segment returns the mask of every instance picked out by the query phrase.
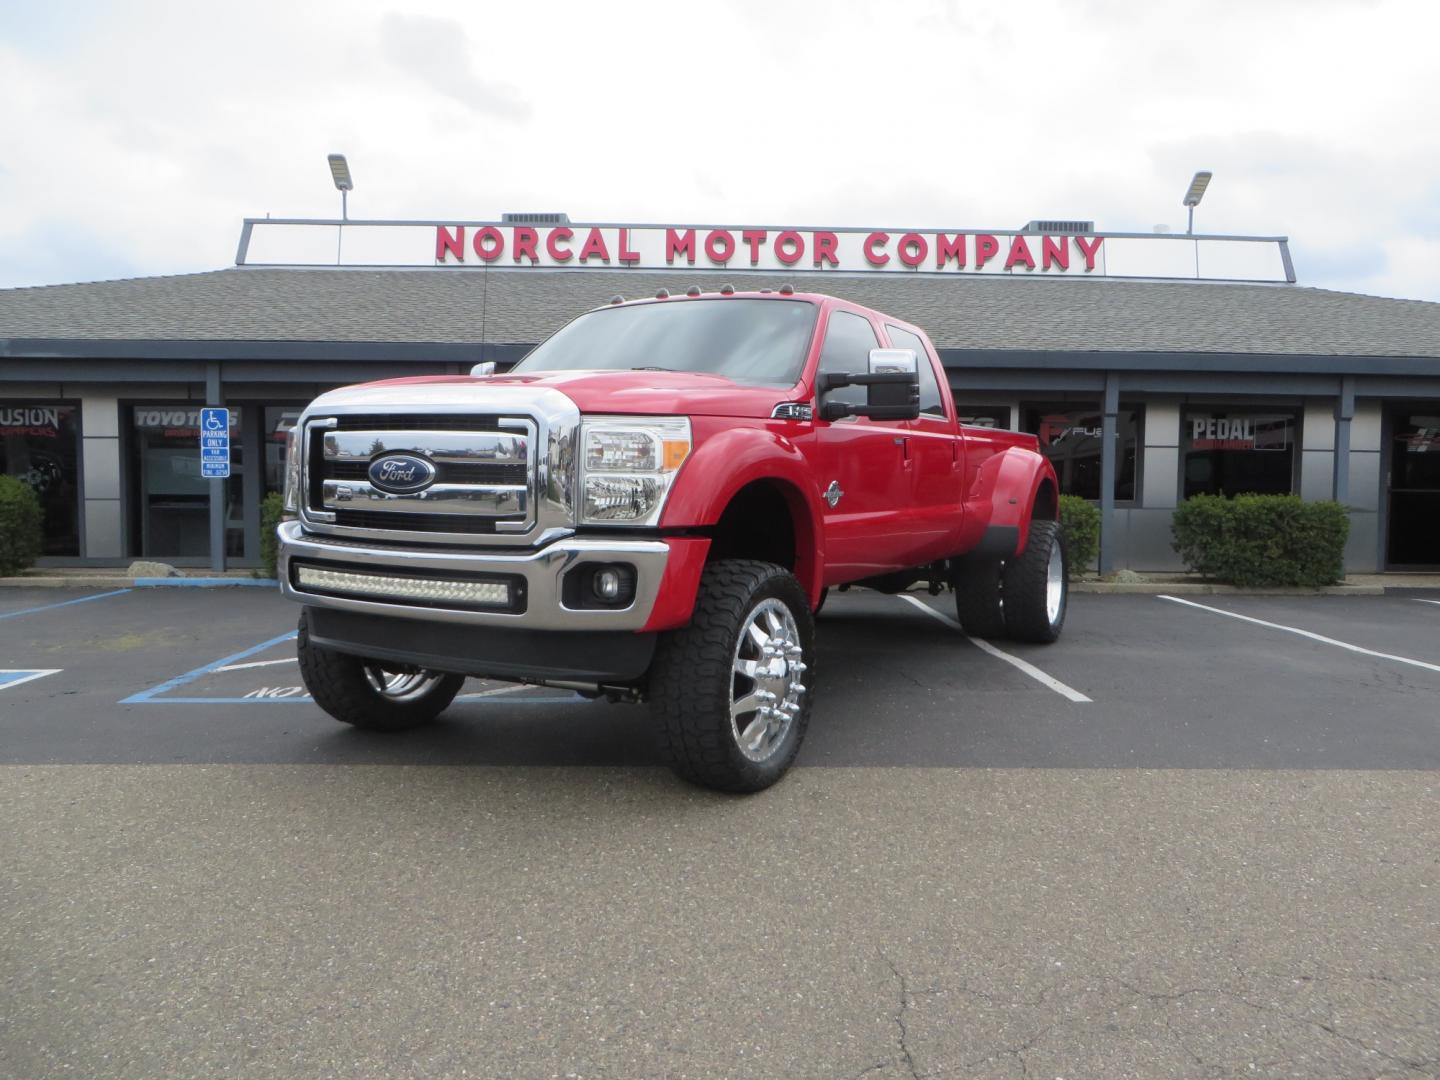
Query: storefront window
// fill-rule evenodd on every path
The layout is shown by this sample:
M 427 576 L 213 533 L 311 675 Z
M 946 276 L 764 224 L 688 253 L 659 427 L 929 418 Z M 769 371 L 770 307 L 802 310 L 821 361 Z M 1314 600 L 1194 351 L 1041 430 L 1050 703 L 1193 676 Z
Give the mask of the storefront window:
M 138 511 L 134 518 L 137 531 L 133 546 L 143 555 L 151 557 L 203 557 L 209 555 L 209 481 L 201 477 L 199 442 L 199 405 L 182 404 L 138 405 L 133 408 L 132 473 Z M 243 456 L 241 408 L 230 407 L 231 477 L 225 482 L 226 556 L 239 557 L 244 553 L 244 533 L 242 516 Z
M 16 402 L 0 402 L 0 474 L 17 477 L 34 489 L 43 508 L 44 555 L 74 556 L 79 554 L 79 462 L 78 407 L 74 405 L 35 404 Z
M 1295 448 L 1298 419 L 1296 412 L 1246 412 L 1231 410 L 1194 410 L 1184 413 L 1181 432 L 1184 467 L 1184 498 L 1199 494 L 1235 495 L 1244 493 L 1287 494 L 1294 490 Z
M 1062 493 L 1098 501 L 1100 492 L 1103 417 L 1099 403 L 1079 404 L 1071 402 L 1054 405 L 1028 405 L 1023 410 L 1024 430 L 1038 436 L 1042 453 L 1049 459 L 1059 478 Z M 1136 488 L 1136 465 L 1139 440 L 1139 407 L 1122 403 L 1117 418 L 1117 450 L 1114 498 L 1118 501 L 1134 500 Z
M 295 405 L 288 407 L 265 407 L 264 412 L 265 469 L 263 495 L 273 492 L 283 492 L 287 439 L 303 411 L 303 405 Z
M 1390 415 L 1391 436 L 1388 538 L 1387 564 L 1393 566 L 1434 566 L 1440 563 L 1440 543 L 1436 539 L 1435 523 L 1440 520 L 1440 405 L 1420 408 L 1411 407 L 1396 410 Z

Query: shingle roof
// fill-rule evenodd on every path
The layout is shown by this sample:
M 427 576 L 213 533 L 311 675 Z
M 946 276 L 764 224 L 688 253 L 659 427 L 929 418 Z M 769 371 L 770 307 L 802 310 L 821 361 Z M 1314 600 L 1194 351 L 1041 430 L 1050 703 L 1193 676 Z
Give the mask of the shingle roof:
M 536 343 L 572 316 L 619 293 L 633 298 L 651 295 L 662 286 L 678 292 L 698 281 L 708 292 L 725 278 L 692 272 L 291 269 L 246 267 L 196 274 L 0 291 L 0 339 L 144 340 L 515 343 Z M 779 286 L 782 282 L 839 295 L 917 323 L 944 349 L 1440 357 L 1440 303 L 1397 300 L 1302 287 L 1236 284 L 870 275 L 781 276 L 745 273 L 730 278 L 741 289 Z

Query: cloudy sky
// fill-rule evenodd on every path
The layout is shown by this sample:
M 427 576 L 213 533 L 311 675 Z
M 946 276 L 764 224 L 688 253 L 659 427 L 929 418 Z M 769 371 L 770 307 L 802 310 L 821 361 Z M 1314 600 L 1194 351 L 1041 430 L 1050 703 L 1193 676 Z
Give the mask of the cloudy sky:
M 1102 232 L 1185 226 L 1180 197 L 1196 168 L 1216 172 L 1196 219 L 1197 232 L 1289 234 L 1301 284 L 1440 301 L 1440 4 L 1430 0 L 1042 0 L 639 3 L 384 3 L 252 0 L 242 4 L 5 0 L 0 19 L 0 288 L 209 269 L 231 264 L 244 216 L 334 216 L 339 210 L 324 156 L 345 151 L 355 176 L 351 217 L 488 219 L 508 210 L 566 210 L 575 221 L 1014 228 L 1035 217 L 1093 218 Z

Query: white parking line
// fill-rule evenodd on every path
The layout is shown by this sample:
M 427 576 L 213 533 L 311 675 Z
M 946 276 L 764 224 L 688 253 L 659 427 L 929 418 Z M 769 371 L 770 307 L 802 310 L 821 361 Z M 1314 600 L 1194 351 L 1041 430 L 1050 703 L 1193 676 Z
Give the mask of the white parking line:
M 1036 681 L 1073 702 L 1080 703 L 1093 703 L 1092 699 L 1053 677 L 1026 661 L 1001 650 L 984 640 L 965 634 L 970 642 L 983 651 L 1013 666 Z M 964 630 L 958 621 L 947 616 L 914 597 L 906 594 L 899 594 L 899 598 L 910 603 L 922 611 L 963 634 Z
M 244 663 L 229 665 L 213 669 L 218 672 L 230 671 L 297 662 L 299 658 L 293 656 L 279 659 Z
M 1168 595 L 1161 594 L 1158 598 L 1266 627 L 1291 633 L 1356 653 L 1406 664 L 1440 673 L 1440 665 L 1407 657 L 1375 651 L 1299 628 L 1260 619 Z
M 1420 602 L 1424 602 L 1434 604 L 1440 604 L 1440 600 L 1436 600 L 1423 598 L 1411 598 Z

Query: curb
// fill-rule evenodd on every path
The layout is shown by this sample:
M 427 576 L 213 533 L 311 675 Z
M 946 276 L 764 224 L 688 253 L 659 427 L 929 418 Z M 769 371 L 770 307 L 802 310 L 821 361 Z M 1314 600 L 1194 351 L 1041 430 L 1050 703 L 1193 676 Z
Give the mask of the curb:
M 150 588 L 173 587 L 210 588 L 225 587 L 257 587 L 278 589 L 278 580 L 235 577 L 211 577 L 137 578 L 103 575 L 72 575 L 63 577 L 51 576 L 0 577 L 0 587 L 63 588 Z

